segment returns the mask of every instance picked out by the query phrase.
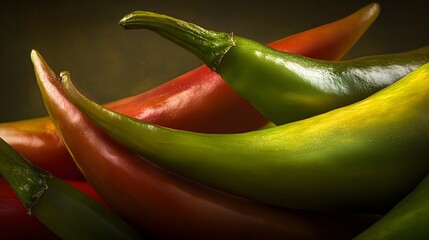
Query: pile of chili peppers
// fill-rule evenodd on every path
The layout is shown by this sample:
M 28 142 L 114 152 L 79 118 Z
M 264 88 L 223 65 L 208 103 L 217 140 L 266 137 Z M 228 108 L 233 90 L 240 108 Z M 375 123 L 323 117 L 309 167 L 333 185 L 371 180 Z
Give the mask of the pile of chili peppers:
M 249 39 L 227 33 L 211 31 L 192 23 L 157 13 L 138 11 L 126 15 L 119 23 L 126 29 L 149 29 L 174 42 L 198 56 L 206 64 L 158 87 L 135 96 L 100 105 L 83 96 L 73 85 L 70 72 L 56 74 L 36 49 L 30 53 L 36 77 L 49 117 L 0 124 L 0 239 L 171 239 L 424 239 L 429 237 L 429 161 L 429 105 L 429 46 L 405 52 L 364 57 L 346 61 L 340 60 L 378 17 L 380 9 L 378 3 L 371 3 L 342 19 L 281 39 L 266 46 Z

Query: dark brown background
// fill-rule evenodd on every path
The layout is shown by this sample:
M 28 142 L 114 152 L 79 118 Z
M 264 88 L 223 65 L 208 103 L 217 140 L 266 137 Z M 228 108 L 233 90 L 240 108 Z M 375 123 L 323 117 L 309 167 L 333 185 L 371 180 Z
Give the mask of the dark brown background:
M 0 13 L 1 34 L 0 43 L 0 122 L 45 116 L 46 112 L 36 82 L 30 59 L 30 49 L 38 49 L 56 73 L 65 70 L 70 71 L 75 84 L 86 94 L 98 102 L 106 102 L 142 92 L 160 84 L 201 65 L 201 61 L 181 48 L 151 32 L 143 30 L 125 31 L 116 23 L 126 13 L 136 10 L 149 10 L 183 19 L 213 30 L 230 32 L 265 43 L 339 19 L 352 13 L 371 1 L 276 0 L 251 2 L 245 1 L 219 0 L 215 1 L 141 0 L 103 0 L 25 1 L 15 0 L 1 6 Z M 368 55 L 388 53 L 410 50 L 429 44 L 429 21 L 427 1 L 387 1 L 379 1 L 382 13 L 364 36 L 346 56 L 346 59 Z

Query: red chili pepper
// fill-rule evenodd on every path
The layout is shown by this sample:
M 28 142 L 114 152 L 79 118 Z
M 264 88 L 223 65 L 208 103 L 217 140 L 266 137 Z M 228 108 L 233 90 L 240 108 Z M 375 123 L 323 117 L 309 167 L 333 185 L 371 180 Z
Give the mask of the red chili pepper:
M 64 146 L 54 126 L 48 117 L 33 119 L 6 123 L 0 123 L 0 136 L 31 162 L 35 165 L 52 173 L 52 175 L 65 179 L 83 180 L 84 178 L 74 163 L 67 150 Z
M 17 197 L 14 191 L 4 179 L 0 177 L 0 239 L 4 240 L 13 239 L 42 239 L 46 240 L 51 239 L 58 239 L 58 237 L 34 217 L 28 214 L 27 211 L 22 203 Z M 80 181 L 66 181 L 71 185 L 82 192 L 104 204 L 104 202 L 95 191 L 88 182 Z
M 372 215 L 356 215 L 326 214 L 277 208 L 234 196 L 215 190 L 172 173 L 155 165 L 119 144 L 110 138 L 87 118 L 68 100 L 55 75 L 40 55 L 34 50 L 31 55 L 39 86 L 47 109 L 64 142 L 88 181 L 112 209 L 124 218 L 157 238 L 200 239 L 286 239 L 314 238 L 325 239 L 346 239 L 351 238 L 373 223 L 379 217 Z
M 202 66 L 147 92 L 107 104 L 106 106 L 115 111 L 156 124 L 168 127 L 198 132 L 217 133 L 224 133 L 243 132 L 256 129 L 266 124 L 267 120 L 246 101 L 237 95 L 221 78 L 206 67 Z M 320 59 L 331 60 L 339 59 L 350 49 L 377 17 L 380 10 L 378 4 L 373 3 L 340 20 L 285 38 L 270 44 L 274 48 Z M 54 175 L 66 179 L 82 179 L 82 175 L 73 163 L 49 118 L 41 118 L 0 124 L 0 136 L 16 149 L 25 157 L 34 164 L 50 172 Z

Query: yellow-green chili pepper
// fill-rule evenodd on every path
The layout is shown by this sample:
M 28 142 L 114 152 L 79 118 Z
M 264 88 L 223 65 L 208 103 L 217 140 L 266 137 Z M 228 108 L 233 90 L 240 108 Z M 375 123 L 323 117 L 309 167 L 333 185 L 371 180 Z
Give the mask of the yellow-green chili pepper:
M 329 240 L 350 239 L 372 224 L 379 218 L 378 214 L 341 214 L 324 213 L 275 208 L 218 191 L 164 170 L 116 143 L 85 116 L 67 99 L 54 73 L 37 51 L 33 50 L 31 56 L 40 90 L 46 107 L 64 142 L 87 179 L 116 212 L 157 239 L 217 240 L 240 239 L 252 240 L 307 239 L 325 239 Z
M 252 104 L 257 110 L 274 123 L 278 125 L 310 117 L 360 100 L 374 93 L 400 79 L 419 66 L 429 61 L 429 47 L 401 53 L 372 56 L 346 61 L 324 61 L 278 51 L 257 42 L 231 34 L 206 30 L 194 24 L 167 16 L 149 12 L 137 11 L 126 15 L 119 23 L 126 29 L 146 28 L 156 32 L 194 53 L 221 76 L 234 90 Z
M 423 180 L 409 195 L 400 202 L 381 219 L 354 239 L 357 240 L 379 240 L 383 239 L 388 240 L 419 239 L 429 239 L 429 174 Z
M 142 239 L 142 236 L 136 230 L 110 210 L 100 203 L 84 194 L 63 181 L 53 176 L 49 173 L 31 164 L 0 137 L 0 173 L 11 186 L 30 214 L 34 215 L 38 219 L 61 239 Z
M 426 64 L 392 85 L 359 102 L 310 118 L 271 128 L 239 134 L 206 134 L 170 129 L 145 122 L 110 111 L 84 97 L 74 88 L 67 73 L 62 72 L 61 81 L 66 93 L 76 106 L 115 139 L 146 157 L 155 163 L 172 171 L 217 188 L 235 194 L 278 206 L 301 209 L 329 211 L 357 211 L 361 212 L 384 211 L 390 208 L 416 186 L 427 173 L 429 168 L 429 64 Z

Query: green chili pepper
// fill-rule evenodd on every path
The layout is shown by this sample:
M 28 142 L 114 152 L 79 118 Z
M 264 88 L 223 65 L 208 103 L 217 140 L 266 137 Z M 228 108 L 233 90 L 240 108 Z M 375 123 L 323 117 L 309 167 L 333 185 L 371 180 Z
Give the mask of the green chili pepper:
M 53 232 L 62 239 L 141 239 L 140 234 L 115 214 L 100 203 L 77 190 L 63 181 L 53 176 L 49 173 L 32 165 L 1 138 L 0 139 L 0 173 L 11 186 L 30 214 L 34 215 L 38 219 Z
M 176 130 L 158 126 L 113 112 L 91 101 L 80 94 L 73 86 L 67 73 L 62 73 L 61 81 L 66 93 L 75 105 L 109 134 L 127 147 L 135 150 L 155 163 L 175 172 L 228 192 L 278 206 L 312 210 L 358 211 L 362 212 L 375 211 L 384 211 L 404 197 L 427 173 L 429 169 L 429 64 L 426 64 L 403 79 L 360 102 L 303 120 L 271 128 L 239 134 L 205 134 Z
M 159 125 L 196 132 L 215 133 L 233 133 L 244 132 L 257 129 L 267 124 L 267 120 L 255 109 L 224 82 L 220 76 L 205 66 L 201 66 L 149 91 L 105 104 L 108 108 L 130 116 L 143 119 Z M 339 59 L 354 45 L 378 17 L 381 7 L 375 3 L 371 3 L 346 17 L 330 23 L 292 35 L 269 44 L 270 47 L 280 50 L 320 59 L 330 60 Z M 50 172 L 55 176 L 65 179 L 83 179 L 82 175 L 70 156 L 49 117 L 34 119 L 30 119 L 6 123 L 0 123 L 0 136 L 10 144 L 32 163 Z
M 381 219 L 365 231 L 355 238 L 355 240 L 376 239 L 400 240 L 407 239 L 429 239 L 429 174 L 423 180 L 409 195 L 400 202 Z
M 253 105 L 257 110 L 274 123 L 278 125 L 310 117 L 360 100 L 374 93 L 400 79 L 419 66 L 429 61 L 429 47 L 403 53 L 373 56 L 345 61 L 323 61 L 278 51 L 257 42 L 231 34 L 206 30 L 194 24 L 167 16 L 149 12 L 137 11 L 125 16 L 120 22 L 125 29 L 146 28 L 156 32 L 194 53 L 206 63 L 211 69 L 216 71 L 233 89 Z

